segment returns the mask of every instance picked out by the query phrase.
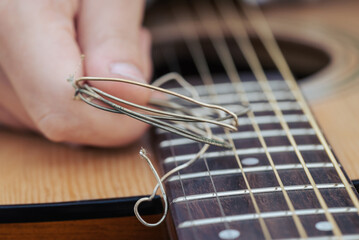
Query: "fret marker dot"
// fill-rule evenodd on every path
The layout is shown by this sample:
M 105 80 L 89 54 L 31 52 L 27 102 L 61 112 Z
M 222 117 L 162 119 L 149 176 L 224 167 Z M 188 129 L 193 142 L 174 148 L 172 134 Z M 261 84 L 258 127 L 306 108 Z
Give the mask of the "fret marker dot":
M 223 230 L 218 234 L 220 239 L 227 240 L 237 239 L 240 235 L 240 232 L 238 230 L 232 229 L 225 229 L 227 230 Z
M 322 231 L 332 231 L 332 227 L 331 223 L 330 223 L 327 221 L 320 221 L 322 222 L 317 222 L 315 226 L 317 230 Z
M 244 158 L 241 162 L 243 163 L 241 164 L 248 165 L 255 165 L 259 163 L 259 160 L 257 158 L 253 158 L 251 157 L 249 158 Z

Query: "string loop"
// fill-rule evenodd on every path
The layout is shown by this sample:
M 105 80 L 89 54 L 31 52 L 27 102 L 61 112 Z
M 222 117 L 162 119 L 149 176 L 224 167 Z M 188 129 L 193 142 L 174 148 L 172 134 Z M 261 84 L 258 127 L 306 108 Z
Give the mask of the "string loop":
M 193 131 L 193 128 L 180 128 L 177 123 L 181 122 L 208 123 L 231 130 L 236 130 L 238 125 L 238 115 L 242 115 L 249 110 L 248 106 L 238 105 L 238 109 L 237 114 L 227 109 L 217 105 L 205 103 L 198 100 L 199 95 L 194 93 L 193 87 L 188 83 L 178 73 L 170 73 L 163 76 L 157 80 L 151 85 L 125 79 L 116 78 L 82 77 L 76 79 L 72 78 L 68 78 L 75 90 L 76 96 L 91 106 L 107 111 L 120 114 L 124 114 L 138 120 L 162 129 L 202 143 L 230 148 L 230 144 L 222 139 L 215 137 L 208 137 L 198 134 L 202 131 Z M 209 113 L 204 116 L 195 116 L 186 110 L 186 106 L 182 106 L 174 102 L 167 99 L 151 99 L 149 103 L 155 107 L 149 107 L 136 104 L 114 96 L 90 85 L 90 81 L 108 81 L 124 83 L 135 85 L 153 90 L 170 95 L 184 101 L 207 109 L 211 112 L 219 113 L 219 117 L 211 118 Z M 193 98 L 159 87 L 159 86 L 173 79 L 182 86 L 185 86 L 194 96 Z M 125 105 L 141 110 L 141 112 L 130 109 L 124 106 Z M 231 120 L 230 124 L 225 120 Z M 168 121 L 175 123 L 171 125 Z
M 230 130 L 237 130 L 238 122 L 238 116 L 246 113 L 250 109 L 246 106 L 238 105 L 238 111 L 234 113 L 220 106 L 201 102 L 200 97 L 196 89 L 177 73 L 169 73 L 156 80 L 150 85 L 126 79 L 112 78 L 82 77 L 75 79 L 70 76 L 69 81 L 75 89 L 75 95 L 84 102 L 92 106 L 102 110 L 120 114 L 124 114 L 133 118 L 170 132 L 177 134 L 196 141 L 204 143 L 203 147 L 200 150 L 192 159 L 181 165 L 176 167 L 168 172 L 161 178 L 160 178 L 151 161 L 148 157 L 145 149 L 141 149 L 139 154 L 146 162 L 155 176 L 157 183 L 149 197 L 144 197 L 138 200 L 134 206 L 134 212 L 139 221 L 146 226 L 151 227 L 157 226 L 163 222 L 166 217 L 168 210 L 168 204 L 165 190 L 163 184 L 171 175 L 191 165 L 204 154 L 211 144 L 212 145 L 228 148 L 232 148 L 231 143 L 213 135 L 209 123 Z M 151 99 L 150 102 L 155 108 L 139 105 L 114 96 L 90 85 L 90 81 L 111 81 L 135 85 L 147 88 L 167 94 L 208 109 L 208 113 L 204 116 L 198 116 L 189 108 L 173 101 L 158 99 Z M 164 204 L 164 212 L 160 220 L 155 223 L 147 223 L 141 216 L 139 212 L 140 203 L 152 201 L 156 194 L 160 188 Z M 189 91 L 190 97 L 159 87 L 172 80 L 176 81 L 184 90 Z M 127 105 L 142 110 L 142 112 L 138 112 L 122 106 Z M 209 117 L 214 115 L 218 115 L 218 117 Z M 229 119 L 232 122 L 224 122 Z

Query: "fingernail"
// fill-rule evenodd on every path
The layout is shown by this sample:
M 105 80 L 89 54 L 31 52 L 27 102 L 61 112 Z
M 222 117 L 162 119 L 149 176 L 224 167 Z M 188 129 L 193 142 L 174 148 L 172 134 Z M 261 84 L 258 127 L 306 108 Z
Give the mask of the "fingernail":
M 117 75 L 120 75 L 125 78 L 129 78 L 129 79 L 144 83 L 146 83 L 146 82 L 142 73 L 135 65 L 128 63 L 118 62 L 120 63 L 112 63 L 110 66 L 110 72 Z

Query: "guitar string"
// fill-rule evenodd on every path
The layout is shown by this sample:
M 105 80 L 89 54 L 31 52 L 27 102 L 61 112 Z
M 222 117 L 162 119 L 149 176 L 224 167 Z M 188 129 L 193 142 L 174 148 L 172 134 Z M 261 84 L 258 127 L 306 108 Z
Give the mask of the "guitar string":
M 204 155 L 203 158 L 209 178 L 210 178 L 211 184 L 213 188 L 219 208 L 222 216 L 226 219 L 226 214 L 225 214 L 223 206 L 222 206 L 220 198 L 219 198 L 216 186 L 215 186 L 211 171 L 210 170 L 207 159 Z M 228 221 L 224 221 L 225 228 L 227 229 L 231 229 Z M 201 144 L 198 143 L 198 146 L 200 150 Z
M 339 176 L 345 186 L 346 190 L 359 214 L 359 200 L 353 190 L 352 185 L 348 181 L 343 172 L 338 162 L 330 148 L 317 123 L 296 82 L 295 78 L 288 65 L 276 41 L 269 25 L 266 21 L 264 16 L 262 12 L 258 11 L 258 7 L 256 7 L 253 12 L 247 12 L 252 18 L 254 14 L 254 17 L 260 21 L 260 24 L 256 26 L 259 37 L 261 38 L 273 60 L 278 69 L 282 75 L 288 86 L 292 91 L 294 95 L 304 112 L 307 117 L 310 124 L 315 131 L 321 143 L 324 147 L 327 154 L 333 164 L 335 169 Z
M 222 32 L 217 19 L 214 16 L 213 11 L 208 8 L 207 11 L 211 13 L 209 13 L 211 19 L 214 19 L 215 22 L 211 22 L 211 28 L 206 31 L 217 31 L 212 35 L 211 39 L 215 47 L 223 65 L 232 83 L 236 83 L 233 85 L 238 85 L 237 88 L 238 92 L 244 92 L 241 88 L 241 81 L 238 73 L 235 66 L 227 45 L 224 39 L 223 32 Z M 261 133 L 261 131 L 255 119 L 253 112 L 247 114 L 257 135 L 260 142 L 264 150 L 270 164 L 274 172 L 276 178 L 280 186 L 286 202 L 290 211 L 292 212 L 292 216 L 295 224 L 299 233 L 302 238 L 307 237 L 306 233 L 303 226 L 295 212 L 293 205 L 285 189 L 271 156 L 269 152 L 265 141 Z M 250 103 L 246 99 L 245 93 L 242 97 L 245 104 Z M 218 4 L 220 8 L 221 4 Z
M 238 28 L 238 24 L 237 22 L 236 28 L 236 32 L 239 34 L 236 37 L 238 45 L 239 45 L 243 52 L 245 57 L 249 63 L 251 68 L 262 88 L 275 113 L 278 118 L 283 129 L 284 129 L 289 140 L 294 149 L 297 156 L 313 188 L 315 194 L 322 208 L 324 209 L 326 218 L 330 222 L 333 227 L 333 231 L 334 235 L 339 236 L 342 234 L 336 223 L 332 215 L 328 210 L 328 208 L 320 192 L 316 186 L 316 184 L 309 171 L 302 156 L 292 135 L 281 111 L 276 100 L 263 69 L 255 52 L 251 43 L 250 43 L 248 35 L 246 31 L 239 31 L 245 27 Z M 259 24 L 258 22 L 254 23 L 252 22 L 256 21 L 256 18 L 250 18 L 249 21 L 254 25 Z M 239 23 L 244 22 L 238 14 L 238 21 Z M 230 23 L 231 30 L 233 31 L 234 27 Z M 244 46 L 243 41 L 247 42 Z
M 301 164 L 306 175 L 321 206 L 327 219 L 331 224 L 334 235 L 338 237 L 342 235 L 341 231 L 338 226 L 332 214 L 329 212 L 328 207 L 311 174 L 299 149 L 293 136 L 290 131 L 290 129 L 284 118 L 283 114 L 273 93 L 270 85 L 262 67 L 260 64 L 257 56 L 253 50 L 252 46 L 249 41 L 247 33 L 242 32 L 241 35 L 245 38 L 248 43 L 249 44 L 240 48 L 246 53 L 246 57 L 250 64 L 252 69 L 255 74 L 275 113 L 279 120 L 280 124 L 285 131 L 288 139 L 294 150 Z M 247 7 L 243 7 L 244 12 L 247 18 L 256 31 L 258 35 L 262 35 L 260 31 L 264 31 L 263 27 L 258 26 L 261 25 L 266 24 L 266 21 L 263 16 L 259 7 L 254 3 L 255 9 L 255 13 L 252 12 L 252 8 Z M 273 46 L 264 43 L 268 41 L 265 36 L 260 36 L 260 38 L 263 43 L 268 51 L 273 51 L 269 48 Z M 282 75 L 285 82 L 285 76 Z M 299 103 L 299 99 L 296 99 L 298 103 Z M 294 94 L 293 89 L 291 89 L 293 94 Z M 267 32 L 269 29 L 265 28 Z M 237 17 L 240 19 L 240 16 Z
M 201 78 L 208 90 L 212 97 L 216 96 L 216 91 L 215 93 L 213 81 L 206 58 L 204 57 L 204 53 L 199 41 L 197 30 L 193 25 L 189 26 L 183 26 L 184 16 L 183 18 L 184 13 L 188 13 L 190 11 L 182 11 L 182 16 L 176 16 L 177 21 L 177 25 L 191 54 Z M 236 153 L 236 149 L 232 138 L 227 130 L 224 130 L 232 147 L 233 152 L 237 163 L 241 169 L 242 175 L 249 193 L 252 202 L 259 219 L 260 226 L 264 235 L 265 239 L 271 239 L 271 235 L 265 222 L 261 216 L 261 212 L 258 206 L 258 204 L 255 198 L 246 175 L 243 170 L 243 167 L 240 161 L 239 157 Z M 188 37 L 188 33 L 185 31 L 190 31 L 191 40 Z M 190 19 L 189 15 L 186 14 L 187 19 Z
M 220 25 L 219 20 L 213 9 L 207 5 L 206 11 L 200 11 L 203 13 L 207 12 L 208 16 L 203 16 L 203 19 L 210 19 L 212 20 L 210 25 L 204 23 L 204 26 L 209 34 L 211 40 L 216 50 L 229 78 L 239 92 L 243 92 L 242 94 L 242 98 L 245 104 L 249 104 L 246 94 L 242 86 L 242 82 L 241 80 L 233 59 L 231 55 L 227 44 L 224 38 L 224 34 Z M 277 170 L 274 162 L 271 155 L 268 150 L 266 142 L 261 132 L 261 130 L 255 118 L 255 114 L 252 112 L 248 112 L 248 116 L 262 146 L 265 152 L 265 154 L 272 168 L 274 174 L 278 182 L 287 205 L 292 215 L 293 220 L 299 234 L 301 238 L 307 238 L 307 234 L 303 226 L 303 225 L 295 211 L 293 204 L 287 192 L 284 187 L 282 180 Z M 227 14 L 234 11 L 235 6 L 230 6 L 229 1 L 224 1 L 228 4 L 225 8 L 224 2 L 220 3 L 216 1 L 217 8 L 219 9 L 222 16 L 226 21 L 231 19 L 233 15 L 229 16 Z M 242 28 L 242 22 L 236 25 L 236 29 L 238 28 Z M 243 47 L 239 49 L 243 51 Z
M 217 203 L 219 207 L 220 212 L 223 218 L 226 219 L 226 215 L 224 211 L 223 207 L 219 198 L 217 190 L 213 180 L 213 178 L 209 169 L 207 160 L 203 155 L 203 158 L 205 165 L 207 169 L 208 175 L 209 177 L 213 188 Z M 177 14 L 177 12 L 174 8 L 172 12 L 174 12 L 176 23 L 178 23 L 179 17 Z M 230 229 L 229 223 L 226 221 L 223 222 L 225 229 Z M 210 89 L 211 97 L 214 92 L 215 95 L 215 89 L 213 88 Z M 192 55 L 191 51 L 190 49 L 190 52 Z M 198 71 L 199 73 L 199 69 L 197 69 Z M 201 78 L 203 79 L 202 76 Z M 172 6 L 173 8 L 173 5 Z M 181 33 L 181 30 L 180 31 Z M 200 148 L 200 145 L 199 146 Z
M 182 75 L 179 63 L 178 62 L 176 52 L 171 48 L 167 48 L 166 50 L 166 54 L 162 51 L 161 50 L 161 55 L 165 57 L 165 61 L 169 68 L 181 74 Z M 187 199 L 187 197 L 182 177 L 181 176 L 180 172 L 177 172 L 179 179 L 184 198 Z M 190 209 L 189 202 L 185 201 L 187 211 L 190 219 L 194 220 L 193 214 L 192 213 Z M 193 234 L 196 238 L 197 239 L 201 239 L 199 238 L 197 229 L 193 226 L 191 228 Z M 172 156 L 176 156 L 176 151 L 175 153 L 174 145 L 170 144 L 170 151 Z M 172 141 L 172 137 L 171 133 L 166 135 L 171 139 L 168 140 Z M 178 167 L 178 162 L 175 157 L 175 166 Z M 170 53 L 167 52 L 170 51 Z

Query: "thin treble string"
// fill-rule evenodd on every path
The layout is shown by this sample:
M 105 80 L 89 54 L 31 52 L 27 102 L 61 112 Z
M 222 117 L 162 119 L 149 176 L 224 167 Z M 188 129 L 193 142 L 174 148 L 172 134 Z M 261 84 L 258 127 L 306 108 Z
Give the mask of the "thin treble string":
M 215 96 L 216 93 L 214 87 L 213 83 L 213 79 L 209 73 L 209 69 L 208 65 L 203 65 L 199 64 L 195 59 L 195 64 L 200 75 L 202 80 L 207 87 L 210 93 L 210 96 Z M 214 181 L 209 168 L 207 160 L 205 156 L 203 156 L 203 159 L 213 188 L 214 192 L 222 217 L 225 219 L 226 215 L 220 200 L 218 194 Z M 204 54 L 201 50 L 201 45 L 199 41 L 195 41 L 194 45 L 189 46 L 186 40 L 186 44 L 189 48 L 191 54 L 191 56 L 193 51 L 194 51 L 202 57 L 204 58 Z M 226 229 L 230 229 L 230 227 L 228 221 L 224 221 L 223 223 Z M 183 17 L 181 20 L 177 14 L 176 15 L 176 22 L 183 22 Z M 186 19 L 192 19 L 192 17 L 188 14 L 188 18 Z M 187 13 L 190 13 L 189 7 L 187 12 Z M 193 34 L 197 31 L 195 30 L 194 29 Z M 174 12 L 176 12 L 175 9 Z
M 173 9 L 174 14 L 177 21 L 177 27 L 182 35 L 183 39 L 191 54 L 195 54 L 199 60 L 194 62 L 195 65 L 200 77 L 204 83 L 204 85 L 211 96 L 216 95 L 216 93 L 213 82 L 208 65 L 206 64 L 200 64 L 205 61 L 205 57 L 203 51 L 201 51 L 201 45 L 198 39 L 193 38 L 191 37 L 197 35 L 196 29 L 192 26 L 193 22 L 187 21 L 185 26 L 182 21 L 184 21 L 185 18 L 183 18 L 184 15 L 188 16 L 187 12 L 182 11 L 181 13 L 177 12 L 177 9 Z
M 176 71 L 180 74 L 182 75 L 181 72 L 180 65 L 178 64 L 178 60 L 176 52 L 171 48 L 167 48 L 166 51 L 166 55 L 162 50 L 161 52 L 164 57 L 165 57 L 165 61 L 166 63 L 172 71 Z M 179 179 L 184 198 L 187 199 L 187 197 L 182 177 L 181 176 L 180 172 L 177 172 Z M 195 220 L 194 219 L 192 212 L 190 211 L 190 207 L 188 201 L 185 201 L 186 206 L 188 213 L 189 216 L 191 220 Z M 197 238 L 195 239 L 199 239 L 198 232 L 194 227 L 193 225 L 191 228 L 193 235 Z M 172 155 L 172 156 L 176 156 L 176 154 L 174 148 L 172 144 L 170 144 L 170 151 Z M 174 158 L 175 160 L 175 166 L 178 167 L 178 162 L 176 158 Z M 173 136 L 169 135 L 170 141 L 172 141 L 172 137 Z M 167 51 L 171 51 L 169 55 Z
M 271 87 L 266 76 L 257 56 L 249 40 L 248 34 L 244 31 L 240 34 L 246 39 L 247 45 L 240 44 L 242 50 L 246 56 L 254 73 L 274 111 L 279 120 L 282 127 L 285 131 L 289 141 L 291 144 L 299 160 L 319 202 L 322 208 L 327 219 L 331 223 L 333 230 L 334 236 L 341 236 L 342 234 L 332 214 L 329 212 L 328 207 L 322 195 L 317 187 L 315 182 L 309 170 L 292 134 L 291 135 L 290 129 L 284 118 L 283 114 L 274 95 Z M 247 17 L 259 35 L 262 33 L 258 32 L 264 28 L 256 26 L 258 25 L 264 24 L 265 19 L 257 19 L 261 16 L 259 14 L 255 14 L 246 8 L 243 9 Z M 267 50 L 272 51 L 269 49 L 272 45 L 265 44 L 266 40 L 265 38 L 261 38 Z M 256 12 L 260 12 L 260 8 L 256 8 Z M 240 16 L 237 17 L 240 19 Z
M 214 89 L 213 80 L 211 74 L 209 70 L 208 64 L 204 55 L 202 47 L 200 44 L 198 35 L 197 30 L 193 25 L 183 25 L 184 14 L 187 20 L 190 19 L 186 11 L 182 11 L 180 17 L 179 14 L 175 14 L 177 19 L 177 25 L 191 54 L 201 78 L 204 82 L 206 86 L 210 85 L 211 87 L 208 89 Z M 229 141 L 232 146 L 232 150 L 238 165 L 240 169 L 247 188 L 252 202 L 259 220 L 260 225 L 263 233 L 266 239 L 272 239 L 267 226 L 262 216 L 256 200 L 253 193 L 248 180 L 244 171 L 238 155 L 232 138 L 227 130 L 225 130 L 227 137 Z M 212 92 L 211 97 L 215 97 L 216 93 L 214 91 L 214 95 Z M 190 32 L 189 36 L 187 31 Z
M 210 19 L 212 20 L 210 25 L 206 25 L 204 26 L 209 34 L 211 40 L 228 75 L 231 81 L 242 94 L 238 94 L 247 105 L 249 102 L 245 92 L 243 88 L 241 79 L 237 70 L 225 39 L 223 31 L 220 25 L 219 20 L 213 9 L 207 7 L 202 13 L 207 14 L 202 16 L 204 20 L 205 19 Z M 299 218 L 296 213 L 292 202 L 287 192 L 284 187 L 284 185 L 277 170 L 271 155 L 268 150 L 268 148 L 260 129 L 256 120 L 253 112 L 248 112 L 247 114 L 262 146 L 276 178 L 280 186 L 283 195 L 288 207 L 292 214 L 293 220 L 301 238 L 306 238 L 307 234 Z M 235 6 L 231 6 L 227 5 L 228 8 L 224 9 L 222 3 L 216 2 L 221 14 L 224 19 L 231 19 L 231 17 L 227 15 L 229 10 L 234 11 Z M 229 3 L 227 0 L 226 2 L 228 5 Z
M 324 148 L 334 167 L 345 187 L 347 192 L 351 199 L 354 205 L 357 209 L 359 214 L 359 200 L 353 190 L 352 185 L 348 181 L 343 172 L 338 162 L 330 148 L 319 127 L 308 105 L 305 100 L 285 59 L 276 41 L 269 25 L 266 21 L 264 16 L 258 7 L 254 7 L 253 11 L 248 11 L 247 13 L 249 17 L 257 19 L 260 24 L 256 24 L 258 29 L 256 30 L 263 43 L 268 51 L 275 64 L 282 75 L 284 80 L 292 91 L 297 101 L 301 107 L 304 113 L 307 117 L 310 124 L 315 131 L 318 138 Z

